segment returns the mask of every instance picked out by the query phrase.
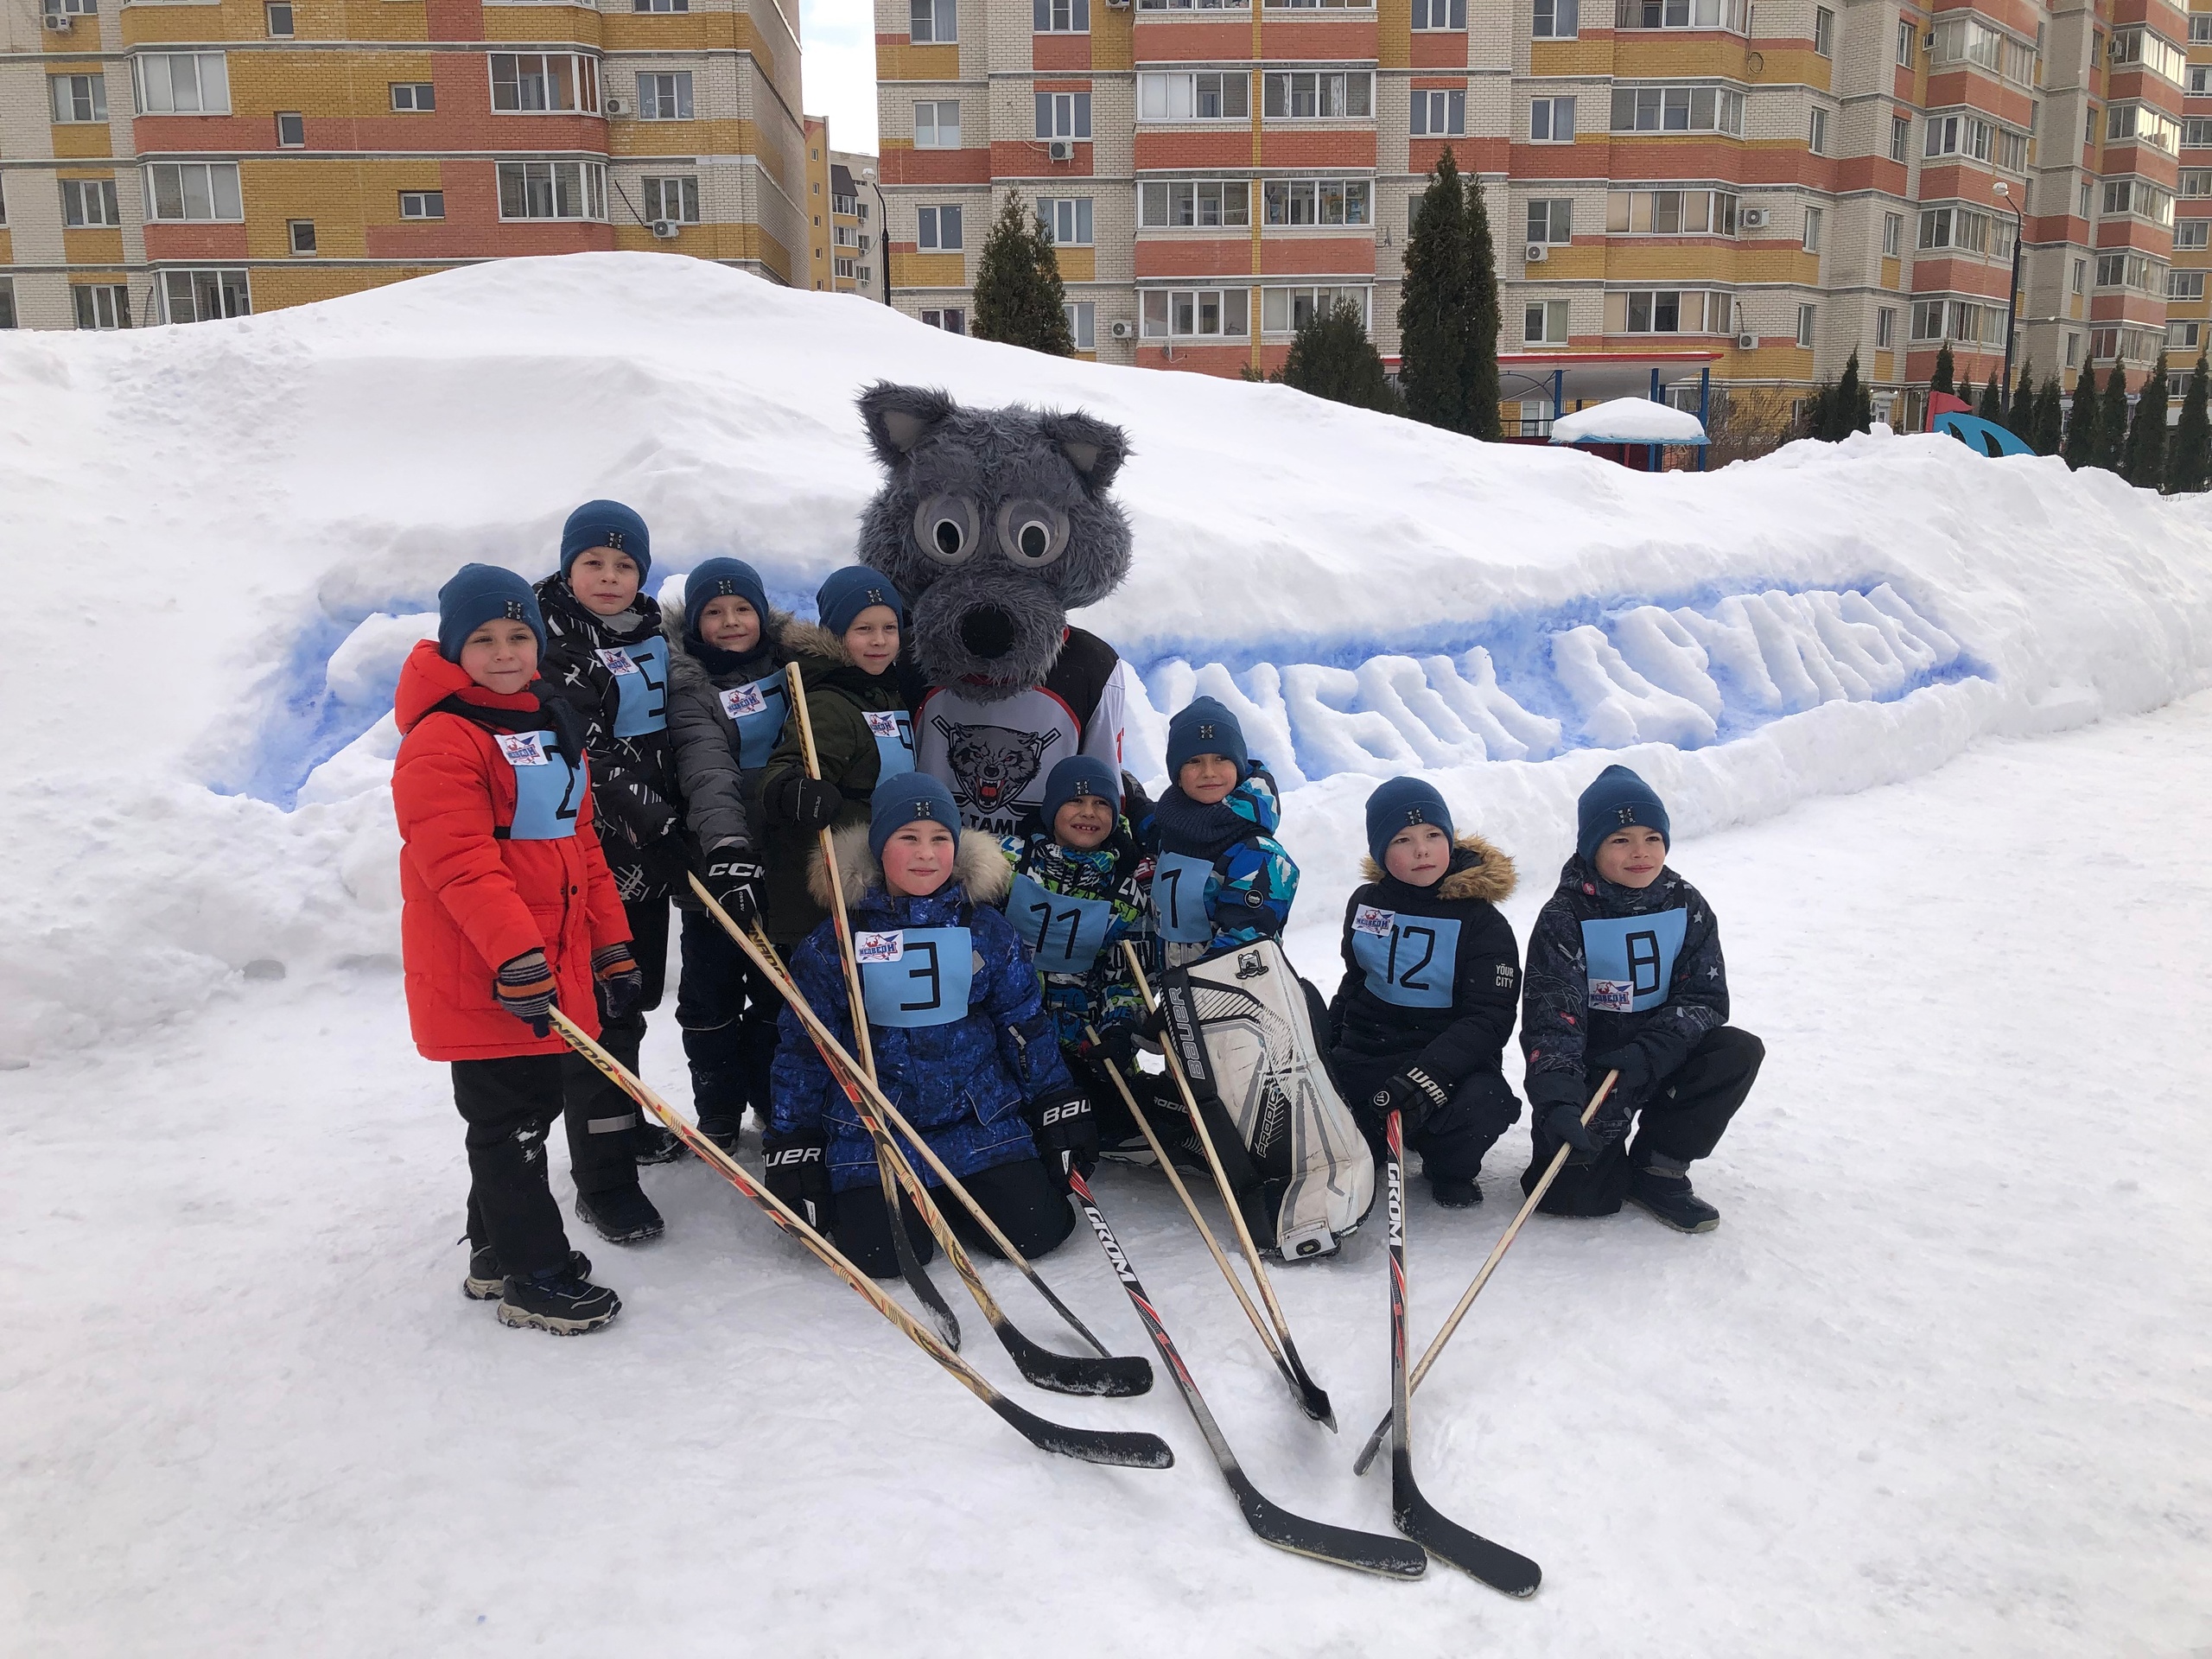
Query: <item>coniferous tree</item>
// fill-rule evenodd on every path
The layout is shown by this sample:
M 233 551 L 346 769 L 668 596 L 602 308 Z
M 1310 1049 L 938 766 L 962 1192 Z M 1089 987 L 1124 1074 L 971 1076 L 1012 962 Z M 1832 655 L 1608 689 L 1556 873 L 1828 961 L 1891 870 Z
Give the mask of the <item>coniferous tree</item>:
M 1833 383 L 1823 381 L 1816 385 L 1812 394 L 1804 403 L 1789 434 L 1792 439 L 1808 438 L 1822 442 L 1834 442 L 1840 435 L 1834 429 L 1836 403 L 1836 388 Z
M 2103 448 L 2101 424 L 2102 401 L 2093 363 L 2085 363 L 2075 389 L 2060 454 L 2070 468 L 2076 469 L 2099 464 Z
M 2151 375 L 2144 382 L 2129 431 L 2122 472 L 2129 482 L 2137 486 L 2163 491 L 2165 483 L 2167 435 L 2167 356 L 2163 349 L 2155 361 Z
M 2166 486 L 2168 493 L 2200 493 L 2212 487 L 2212 410 L 2208 410 L 2208 397 L 2212 395 L 2212 373 L 2209 373 L 2207 358 L 2201 353 L 2190 377 L 2177 423 L 2171 433 L 2168 448 Z
M 2032 358 L 2022 361 L 2019 376 L 2008 397 L 2006 426 L 2024 441 L 2028 440 L 2027 429 L 2032 426 L 2036 407 L 2036 389 L 2032 373 Z
M 1842 375 L 1827 402 L 1825 436 L 1831 442 L 1839 442 L 1853 432 L 1869 430 L 1872 420 L 1871 392 L 1861 379 L 1859 355 L 1854 346 Z
M 2116 358 L 2104 387 L 2099 420 L 2100 452 L 2094 463 L 2117 473 L 2122 470 L 2129 428 L 2130 410 L 2124 366 Z
M 1993 371 L 1986 380 L 1980 394 L 1975 412 L 1980 418 L 2001 425 L 2005 419 L 2005 402 L 2003 390 L 1996 372 Z
M 1359 308 L 1350 301 L 1343 300 L 1319 310 L 1298 330 L 1281 373 L 1281 382 L 1315 396 L 1357 407 L 1396 413 L 1399 401 L 1387 378 L 1386 369 L 1366 331 Z
M 1041 218 L 1026 211 L 1020 196 L 1010 194 L 985 240 L 975 286 L 972 332 L 977 338 L 1020 346 L 1051 354 L 1071 356 L 1075 348 L 1066 317 L 1065 292 L 1051 236 Z
M 2039 455 L 2051 456 L 2060 454 L 2063 429 L 2063 391 L 2056 376 L 2047 375 L 2035 396 L 2031 432 L 2021 434 Z
M 1401 333 L 1401 384 L 1407 415 L 1414 420 L 1454 431 L 1468 431 L 1465 402 L 1466 315 L 1473 300 L 1465 195 L 1452 152 L 1447 146 L 1420 201 L 1419 212 L 1407 242 L 1399 320 Z
M 1935 368 L 1930 382 L 1930 391 L 1956 395 L 1955 382 L 1955 361 L 1948 340 L 1940 345 Z
M 1465 341 L 1460 375 L 1466 430 L 1481 440 L 1496 441 L 1502 435 L 1497 346 L 1501 319 L 1495 254 L 1484 193 L 1478 175 L 1463 178 L 1469 302 L 1465 321 Z

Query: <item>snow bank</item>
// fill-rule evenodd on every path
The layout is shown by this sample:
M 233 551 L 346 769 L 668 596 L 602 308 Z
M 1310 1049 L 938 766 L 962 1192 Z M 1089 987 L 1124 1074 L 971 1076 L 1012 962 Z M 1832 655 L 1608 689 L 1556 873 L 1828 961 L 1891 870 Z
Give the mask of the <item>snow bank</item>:
M 1700 443 L 1707 435 L 1697 416 L 1647 398 L 1624 397 L 1605 402 L 1559 418 L 1554 423 L 1549 442 L 1561 445 L 1588 442 Z
M 111 335 L 0 335 L 0 498 L 9 502 L 13 584 L 33 636 L 0 665 L 6 708 L 20 715 L 7 786 L 20 848 L 16 946 L 0 973 L 0 1062 L 167 1019 L 256 974 L 388 971 L 397 949 L 389 690 L 443 578 L 471 557 L 543 575 L 569 506 L 599 493 L 632 501 L 654 526 L 657 583 L 721 551 L 753 559 L 778 602 L 803 602 L 823 572 L 849 557 L 855 514 L 876 484 L 851 397 L 878 376 L 938 384 L 967 400 L 1079 404 L 1128 426 L 1136 451 L 1118 486 L 1137 531 L 1132 580 L 1083 620 L 1123 650 L 1141 678 L 1132 762 L 1150 772 L 1166 710 L 1195 687 L 1228 698 L 1292 787 L 1287 838 L 1309 867 L 1310 925 L 1351 878 L 1346 842 L 1370 778 L 1418 766 L 1535 870 L 1561 852 L 1573 795 L 1609 759 L 1647 770 L 1688 834 L 1936 766 L 1979 733 L 2048 731 L 2158 705 L 2212 679 L 2212 514 L 2044 460 L 1986 461 L 1948 438 L 1864 435 L 1707 474 L 1637 474 L 1572 451 L 1488 446 L 1272 387 L 1056 361 L 929 331 L 857 298 L 795 293 L 682 257 L 609 254 L 499 263 L 262 318 Z

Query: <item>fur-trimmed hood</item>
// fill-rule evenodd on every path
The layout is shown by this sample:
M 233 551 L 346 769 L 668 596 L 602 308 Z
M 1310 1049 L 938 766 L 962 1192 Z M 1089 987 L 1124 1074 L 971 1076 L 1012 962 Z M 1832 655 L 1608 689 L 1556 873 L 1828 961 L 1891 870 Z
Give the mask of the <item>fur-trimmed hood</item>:
M 1446 901 L 1483 900 L 1494 905 L 1502 904 L 1517 887 L 1517 872 L 1510 857 L 1480 836 L 1462 834 L 1454 840 L 1455 855 L 1449 868 L 1434 890 L 1434 896 Z M 1371 856 L 1362 860 L 1363 879 L 1370 883 L 1382 883 L 1393 879 Z M 1470 855 L 1464 861 L 1459 855 Z
M 781 641 L 785 650 L 806 669 L 817 664 L 832 667 L 853 668 L 858 666 L 844 645 L 842 636 L 833 633 L 817 621 L 809 621 L 790 617 L 782 626 Z
M 715 677 L 690 648 L 686 638 L 684 608 L 671 605 L 663 608 L 661 632 L 669 646 L 671 682 L 677 686 L 712 686 Z M 780 655 L 768 667 L 779 669 L 781 662 L 801 653 L 791 637 L 793 628 L 817 626 L 798 622 L 792 613 L 771 606 L 765 623 L 763 638 L 767 645 Z
M 1013 871 L 998 840 L 971 828 L 960 833 L 952 880 L 930 898 L 937 899 L 957 886 L 973 903 L 998 906 L 1011 891 Z M 894 903 L 885 892 L 881 865 L 870 848 L 868 826 L 856 823 L 835 831 L 833 842 L 849 911 L 857 913 L 871 898 L 878 908 Z M 826 908 L 832 904 L 832 891 L 819 847 L 808 860 L 808 887 L 816 901 Z

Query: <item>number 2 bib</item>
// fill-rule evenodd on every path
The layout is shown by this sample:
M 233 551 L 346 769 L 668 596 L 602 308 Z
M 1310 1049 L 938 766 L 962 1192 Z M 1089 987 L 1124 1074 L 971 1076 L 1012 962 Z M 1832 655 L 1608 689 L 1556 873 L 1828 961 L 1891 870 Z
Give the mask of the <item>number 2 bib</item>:
M 597 653 L 601 663 L 613 677 L 620 695 L 613 735 L 625 739 L 664 730 L 665 724 L 664 689 L 667 678 L 668 646 L 664 637 L 658 634 L 624 647 L 603 649 Z
M 1687 909 L 1678 908 L 1652 914 L 1587 920 L 1581 924 L 1586 958 L 1588 1007 L 1615 1013 L 1637 1013 L 1667 1002 L 1674 965 L 1686 934 Z
M 1353 956 L 1363 971 L 1367 990 L 1381 1000 L 1407 1008 L 1443 1008 L 1452 1004 L 1460 922 L 1455 918 L 1401 913 L 1363 905 L 1353 912 Z
M 514 815 L 505 832 L 510 840 L 561 840 L 574 836 L 583 787 L 583 774 L 556 748 L 556 734 L 550 731 L 492 734 L 503 756 L 512 769 L 517 791 Z
M 1214 930 L 1206 903 L 1208 887 L 1216 875 L 1212 861 L 1182 854 L 1164 853 L 1156 860 L 1151 894 L 1160 937 L 1172 944 L 1197 944 L 1211 940 Z
M 1025 873 L 1015 875 L 1005 912 L 1019 934 L 1030 946 L 1034 964 L 1040 972 L 1058 975 L 1084 975 L 1091 969 L 1103 949 L 1114 918 L 1112 904 L 1103 899 L 1053 893 Z
M 856 932 L 854 945 L 861 972 L 865 1007 L 870 1025 L 908 1029 L 953 1023 L 967 1015 L 974 969 L 974 950 L 969 930 L 954 926 Z

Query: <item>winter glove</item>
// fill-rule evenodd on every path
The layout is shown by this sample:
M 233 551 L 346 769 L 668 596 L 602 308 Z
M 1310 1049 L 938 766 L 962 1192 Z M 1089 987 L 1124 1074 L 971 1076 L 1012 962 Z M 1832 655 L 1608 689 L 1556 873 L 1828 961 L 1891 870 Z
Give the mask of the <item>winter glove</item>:
M 1603 1148 L 1601 1141 L 1581 1120 L 1582 1109 L 1571 1103 L 1560 1103 L 1544 1109 L 1538 1121 L 1541 1129 L 1555 1141 L 1563 1142 L 1570 1148 L 1569 1165 L 1586 1165 L 1594 1161 Z
M 648 892 L 653 894 L 671 894 L 680 892 L 689 893 L 688 877 L 691 865 L 682 836 L 672 835 L 644 845 L 639 855 L 648 885 Z
M 1099 1135 L 1096 1116 L 1088 1096 L 1078 1090 L 1071 1088 L 1048 1093 L 1033 1103 L 1033 1123 L 1042 1157 L 1049 1170 L 1064 1185 L 1071 1171 L 1089 1178 L 1094 1170 L 1099 1150 Z
M 832 827 L 842 807 L 845 796 L 836 785 L 789 771 L 764 791 L 763 807 L 775 817 L 810 834 Z
M 778 1131 L 772 1128 L 763 1135 L 766 1185 L 770 1193 L 820 1231 L 830 1223 L 831 1185 L 826 1165 L 826 1138 L 815 1130 Z
M 602 1021 L 618 1021 L 637 1004 L 644 992 L 644 977 L 628 942 L 601 947 L 594 952 L 591 960 Z
M 760 897 L 765 872 L 748 848 L 739 842 L 724 846 L 702 858 L 701 877 L 709 892 L 732 920 L 744 928 L 760 915 Z
M 1408 1141 L 1420 1131 L 1431 1115 L 1449 1106 L 1451 1093 L 1418 1066 L 1410 1066 L 1391 1076 L 1372 1097 L 1371 1103 L 1378 1121 L 1387 1122 L 1388 1114 L 1394 1109 L 1401 1114 L 1402 1135 Z
M 1625 1108 L 1641 1101 L 1649 1090 L 1652 1082 L 1649 1060 L 1642 1046 L 1632 1043 L 1604 1053 L 1592 1056 L 1586 1060 L 1586 1076 L 1593 1092 L 1609 1071 L 1618 1071 L 1619 1076 L 1600 1114 L 1617 1108 Z
M 530 1025 L 535 1037 L 544 1039 L 550 1032 L 550 1012 L 557 1005 L 556 983 L 542 949 L 531 949 L 501 965 L 495 976 L 493 993 L 501 1007 Z
M 1079 1058 L 1094 1066 L 1111 1064 L 1127 1078 L 1135 1072 L 1136 1032 L 1128 1025 L 1117 1025 L 1098 1033 L 1095 1043 L 1089 1034 L 1076 1045 L 1075 1052 Z

